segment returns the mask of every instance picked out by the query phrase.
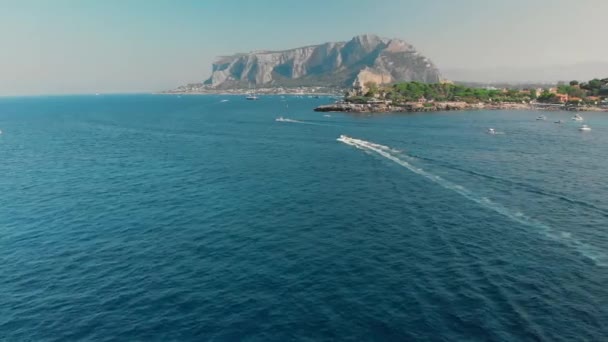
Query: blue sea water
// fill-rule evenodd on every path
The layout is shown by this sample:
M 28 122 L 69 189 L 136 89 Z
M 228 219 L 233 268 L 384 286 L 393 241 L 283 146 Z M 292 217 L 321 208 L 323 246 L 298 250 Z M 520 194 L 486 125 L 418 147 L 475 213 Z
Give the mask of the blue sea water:
M 311 109 L 330 100 L 275 96 L 249 102 L 238 96 L 102 95 L 98 96 L 0 98 L 0 341 L 203 341 L 371 340 L 382 341 L 431 340 L 540 340 L 545 341 L 608 340 L 608 115 L 600 113 L 582 114 L 593 131 L 581 134 L 567 112 L 547 112 L 548 121 L 534 121 L 538 113 L 522 111 L 462 112 L 380 115 L 320 114 Z M 342 133 L 358 140 L 336 141 Z M 484 134 L 489 126 L 505 134 Z M 277 116 L 289 117 L 293 122 L 275 122 Z

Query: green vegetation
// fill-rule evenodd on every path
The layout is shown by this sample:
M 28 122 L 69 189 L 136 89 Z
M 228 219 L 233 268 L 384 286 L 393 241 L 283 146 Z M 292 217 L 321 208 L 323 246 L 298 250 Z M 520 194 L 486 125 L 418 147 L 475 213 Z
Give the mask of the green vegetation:
M 539 102 L 550 103 L 557 102 L 557 97 L 555 93 L 552 93 L 547 90 L 545 90 L 538 96 L 537 101 Z
M 364 94 L 364 98 L 378 97 L 387 100 L 391 100 L 395 103 L 425 101 L 463 101 L 468 103 L 489 102 L 518 102 L 531 100 L 531 94 L 528 92 L 523 92 L 515 89 L 505 90 L 478 88 L 473 88 L 464 86 L 445 83 L 432 83 L 410 82 L 399 83 L 387 86 L 380 87 L 370 81 L 366 85 L 367 92 Z M 360 96 L 349 97 L 349 101 L 354 102 L 359 102 L 363 100 Z
M 587 103 L 593 103 L 597 101 L 597 97 L 604 97 L 608 96 L 608 78 L 602 79 L 596 79 L 598 78 L 586 82 L 580 83 L 576 80 L 570 81 L 568 85 L 562 83 L 558 84 L 556 91 L 557 94 L 564 94 L 568 95 L 569 103 L 576 104 L 580 102 Z M 546 90 L 536 99 L 540 102 L 554 103 L 559 102 L 558 95 L 557 95 Z
M 431 101 L 460 101 L 468 103 L 514 103 L 529 102 L 533 100 L 546 103 L 557 103 L 564 101 L 566 97 L 560 94 L 568 95 L 569 102 L 578 103 L 593 103 L 598 101 L 598 97 L 608 97 L 608 78 L 604 79 L 595 79 L 582 83 L 575 80 L 568 83 L 560 82 L 556 88 L 539 90 L 535 89 L 510 89 L 478 88 L 446 83 L 435 83 L 405 82 L 384 86 L 380 86 L 372 82 L 366 82 L 364 91 L 350 92 L 347 96 L 347 101 L 355 103 L 365 103 L 372 98 L 383 100 L 390 100 L 396 104 L 410 102 L 418 102 L 425 103 Z

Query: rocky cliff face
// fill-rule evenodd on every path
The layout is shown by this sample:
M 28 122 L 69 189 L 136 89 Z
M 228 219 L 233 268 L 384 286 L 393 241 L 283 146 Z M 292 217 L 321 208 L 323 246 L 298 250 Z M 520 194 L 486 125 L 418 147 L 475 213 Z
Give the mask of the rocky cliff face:
M 431 61 L 417 52 L 412 45 L 397 39 L 387 39 L 372 35 L 360 35 L 347 42 L 334 42 L 282 51 L 260 51 L 244 54 L 221 57 L 213 64 L 212 75 L 205 83 L 208 87 L 220 89 L 237 88 L 246 88 L 252 84 L 259 86 L 352 86 L 357 80 L 363 84 L 369 81 L 384 83 L 403 81 L 439 82 L 441 74 Z

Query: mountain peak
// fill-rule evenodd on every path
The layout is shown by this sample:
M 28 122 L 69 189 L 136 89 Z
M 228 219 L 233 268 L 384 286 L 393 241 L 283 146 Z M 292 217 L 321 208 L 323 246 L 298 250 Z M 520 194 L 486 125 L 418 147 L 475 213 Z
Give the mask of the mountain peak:
M 382 38 L 375 34 L 365 33 L 363 34 L 357 35 L 352 38 L 352 40 L 353 40 L 361 42 L 378 41 L 383 39 Z

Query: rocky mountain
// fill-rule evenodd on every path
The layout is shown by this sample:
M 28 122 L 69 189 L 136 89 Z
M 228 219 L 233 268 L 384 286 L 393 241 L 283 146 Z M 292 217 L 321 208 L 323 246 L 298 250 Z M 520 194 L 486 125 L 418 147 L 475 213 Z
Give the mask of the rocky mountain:
M 260 87 L 330 86 L 350 87 L 358 80 L 362 85 L 369 81 L 384 83 L 403 81 L 440 82 L 440 73 L 436 66 L 427 58 L 418 53 L 413 46 L 402 40 L 381 38 L 375 35 L 366 34 L 354 37 L 349 42 L 333 42 L 281 51 L 257 51 L 249 53 L 220 57 L 213 64 L 211 77 L 203 83 L 207 87 L 217 89 L 246 88 L 253 84 Z

